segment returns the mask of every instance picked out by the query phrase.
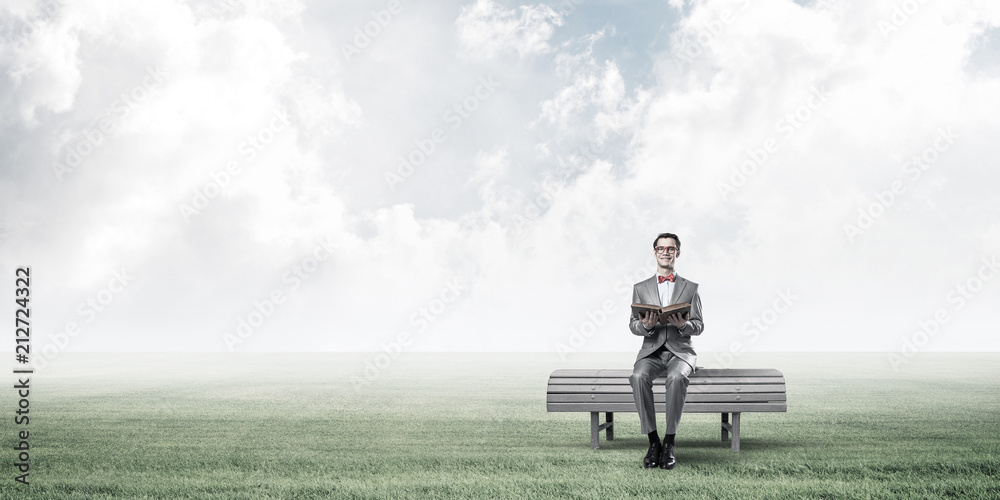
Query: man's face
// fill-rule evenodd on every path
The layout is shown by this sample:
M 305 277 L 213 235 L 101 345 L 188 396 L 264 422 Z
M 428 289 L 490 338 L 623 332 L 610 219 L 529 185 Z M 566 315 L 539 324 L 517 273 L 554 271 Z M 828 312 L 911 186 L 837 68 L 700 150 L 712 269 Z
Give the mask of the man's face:
M 672 238 L 661 238 L 657 240 L 656 246 L 654 249 L 654 254 L 658 264 L 660 267 L 673 270 L 674 266 L 675 260 L 679 255 L 679 251 L 677 248 L 676 241 Z

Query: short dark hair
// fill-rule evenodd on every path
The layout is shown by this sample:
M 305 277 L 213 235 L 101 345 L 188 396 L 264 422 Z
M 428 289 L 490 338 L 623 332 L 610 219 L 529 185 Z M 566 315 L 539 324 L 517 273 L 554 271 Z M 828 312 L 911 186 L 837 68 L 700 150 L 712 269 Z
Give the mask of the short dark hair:
M 661 233 L 654 239 L 653 246 L 654 250 L 659 239 L 670 238 L 674 239 L 677 245 L 677 249 L 680 250 L 681 242 L 679 238 L 676 234 L 670 233 Z

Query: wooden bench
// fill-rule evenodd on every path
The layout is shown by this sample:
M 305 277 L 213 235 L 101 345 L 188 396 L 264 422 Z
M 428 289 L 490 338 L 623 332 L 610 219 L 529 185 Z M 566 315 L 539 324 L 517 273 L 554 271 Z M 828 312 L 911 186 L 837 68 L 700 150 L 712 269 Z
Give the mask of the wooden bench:
M 786 389 L 782 373 L 775 369 L 708 369 L 699 367 L 689 378 L 689 385 L 683 413 L 721 413 L 721 434 L 723 443 L 732 434 L 732 451 L 738 452 L 740 448 L 740 416 L 742 412 L 786 412 Z M 591 448 L 598 449 L 600 431 L 605 430 L 607 441 L 614 439 L 613 418 L 615 412 L 637 412 L 629 380 L 632 370 L 604 369 L 600 370 L 563 369 L 552 372 L 548 382 L 547 399 L 547 412 L 589 412 L 591 416 Z M 666 393 L 663 378 L 654 381 L 654 389 L 658 384 L 663 390 L 654 393 L 657 414 L 665 412 Z M 599 412 L 606 412 L 606 423 L 599 423 Z M 728 420 L 732 413 L 732 423 Z

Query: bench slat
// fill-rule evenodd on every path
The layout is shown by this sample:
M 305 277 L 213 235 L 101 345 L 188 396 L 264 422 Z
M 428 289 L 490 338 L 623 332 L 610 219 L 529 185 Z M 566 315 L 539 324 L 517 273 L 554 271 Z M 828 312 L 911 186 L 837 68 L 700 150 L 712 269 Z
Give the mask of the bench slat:
M 686 403 L 699 402 L 773 402 L 786 401 L 786 393 L 757 393 L 735 394 L 697 394 L 687 393 Z M 623 402 L 634 403 L 633 395 L 629 394 L 602 394 L 598 395 L 586 394 L 548 394 L 547 401 L 551 403 L 585 403 L 589 402 L 600 403 L 616 403 Z M 667 395 L 662 391 L 654 393 L 654 402 L 659 403 L 664 403 Z
M 689 385 L 732 384 L 785 384 L 784 377 L 723 377 L 689 377 Z M 558 385 L 578 384 L 582 385 L 591 384 L 614 385 L 618 384 L 623 385 L 630 385 L 628 378 L 606 377 L 608 378 L 582 377 L 577 378 L 559 377 L 553 377 L 549 379 L 549 384 Z M 654 379 L 654 386 L 658 384 L 662 385 L 666 380 L 663 378 Z
M 785 403 L 686 403 L 684 407 L 684 413 L 721 413 L 744 412 L 787 412 L 787 407 Z M 628 403 L 547 403 L 547 411 L 552 412 L 636 412 L 635 402 Z M 665 403 L 654 403 L 657 413 L 666 411 Z
M 739 385 L 692 385 L 688 385 L 688 393 L 753 393 L 776 392 L 785 392 L 785 384 L 761 384 Z M 563 393 L 593 394 L 610 393 L 633 393 L 630 385 L 580 385 L 549 385 L 546 392 L 550 394 Z

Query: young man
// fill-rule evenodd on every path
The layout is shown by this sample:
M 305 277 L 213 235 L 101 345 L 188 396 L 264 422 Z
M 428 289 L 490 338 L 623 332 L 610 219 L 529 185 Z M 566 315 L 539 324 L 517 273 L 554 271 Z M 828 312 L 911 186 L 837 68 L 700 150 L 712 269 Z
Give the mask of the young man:
M 702 308 L 697 284 L 675 274 L 675 261 L 680 255 L 681 242 L 676 234 L 662 233 L 657 236 L 653 244 L 657 267 L 656 275 L 634 285 L 632 302 L 664 306 L 681 302 L 692 303 L 691 312 L 686 318 L 676 314 L 669 316 L 667 325 L 658 323 L 658 316 L 650 311 L 641 317 L 632 315 L 629 327 L 633 334 L 644 337 L 630 380 L 641 424 L 641 432 L 648 435 L 650 445 L 642 464 L 647 468 L 673 469 L 676 464 L 674 452 L 674 439 L 684 406 L 688 384 L 688 376 L 695 370 L 696 356 L 690 338 L 703 332 Z M 652 382 L 661 376 L 666 378 L 666 434 L 662 445 L 657 432 Z

